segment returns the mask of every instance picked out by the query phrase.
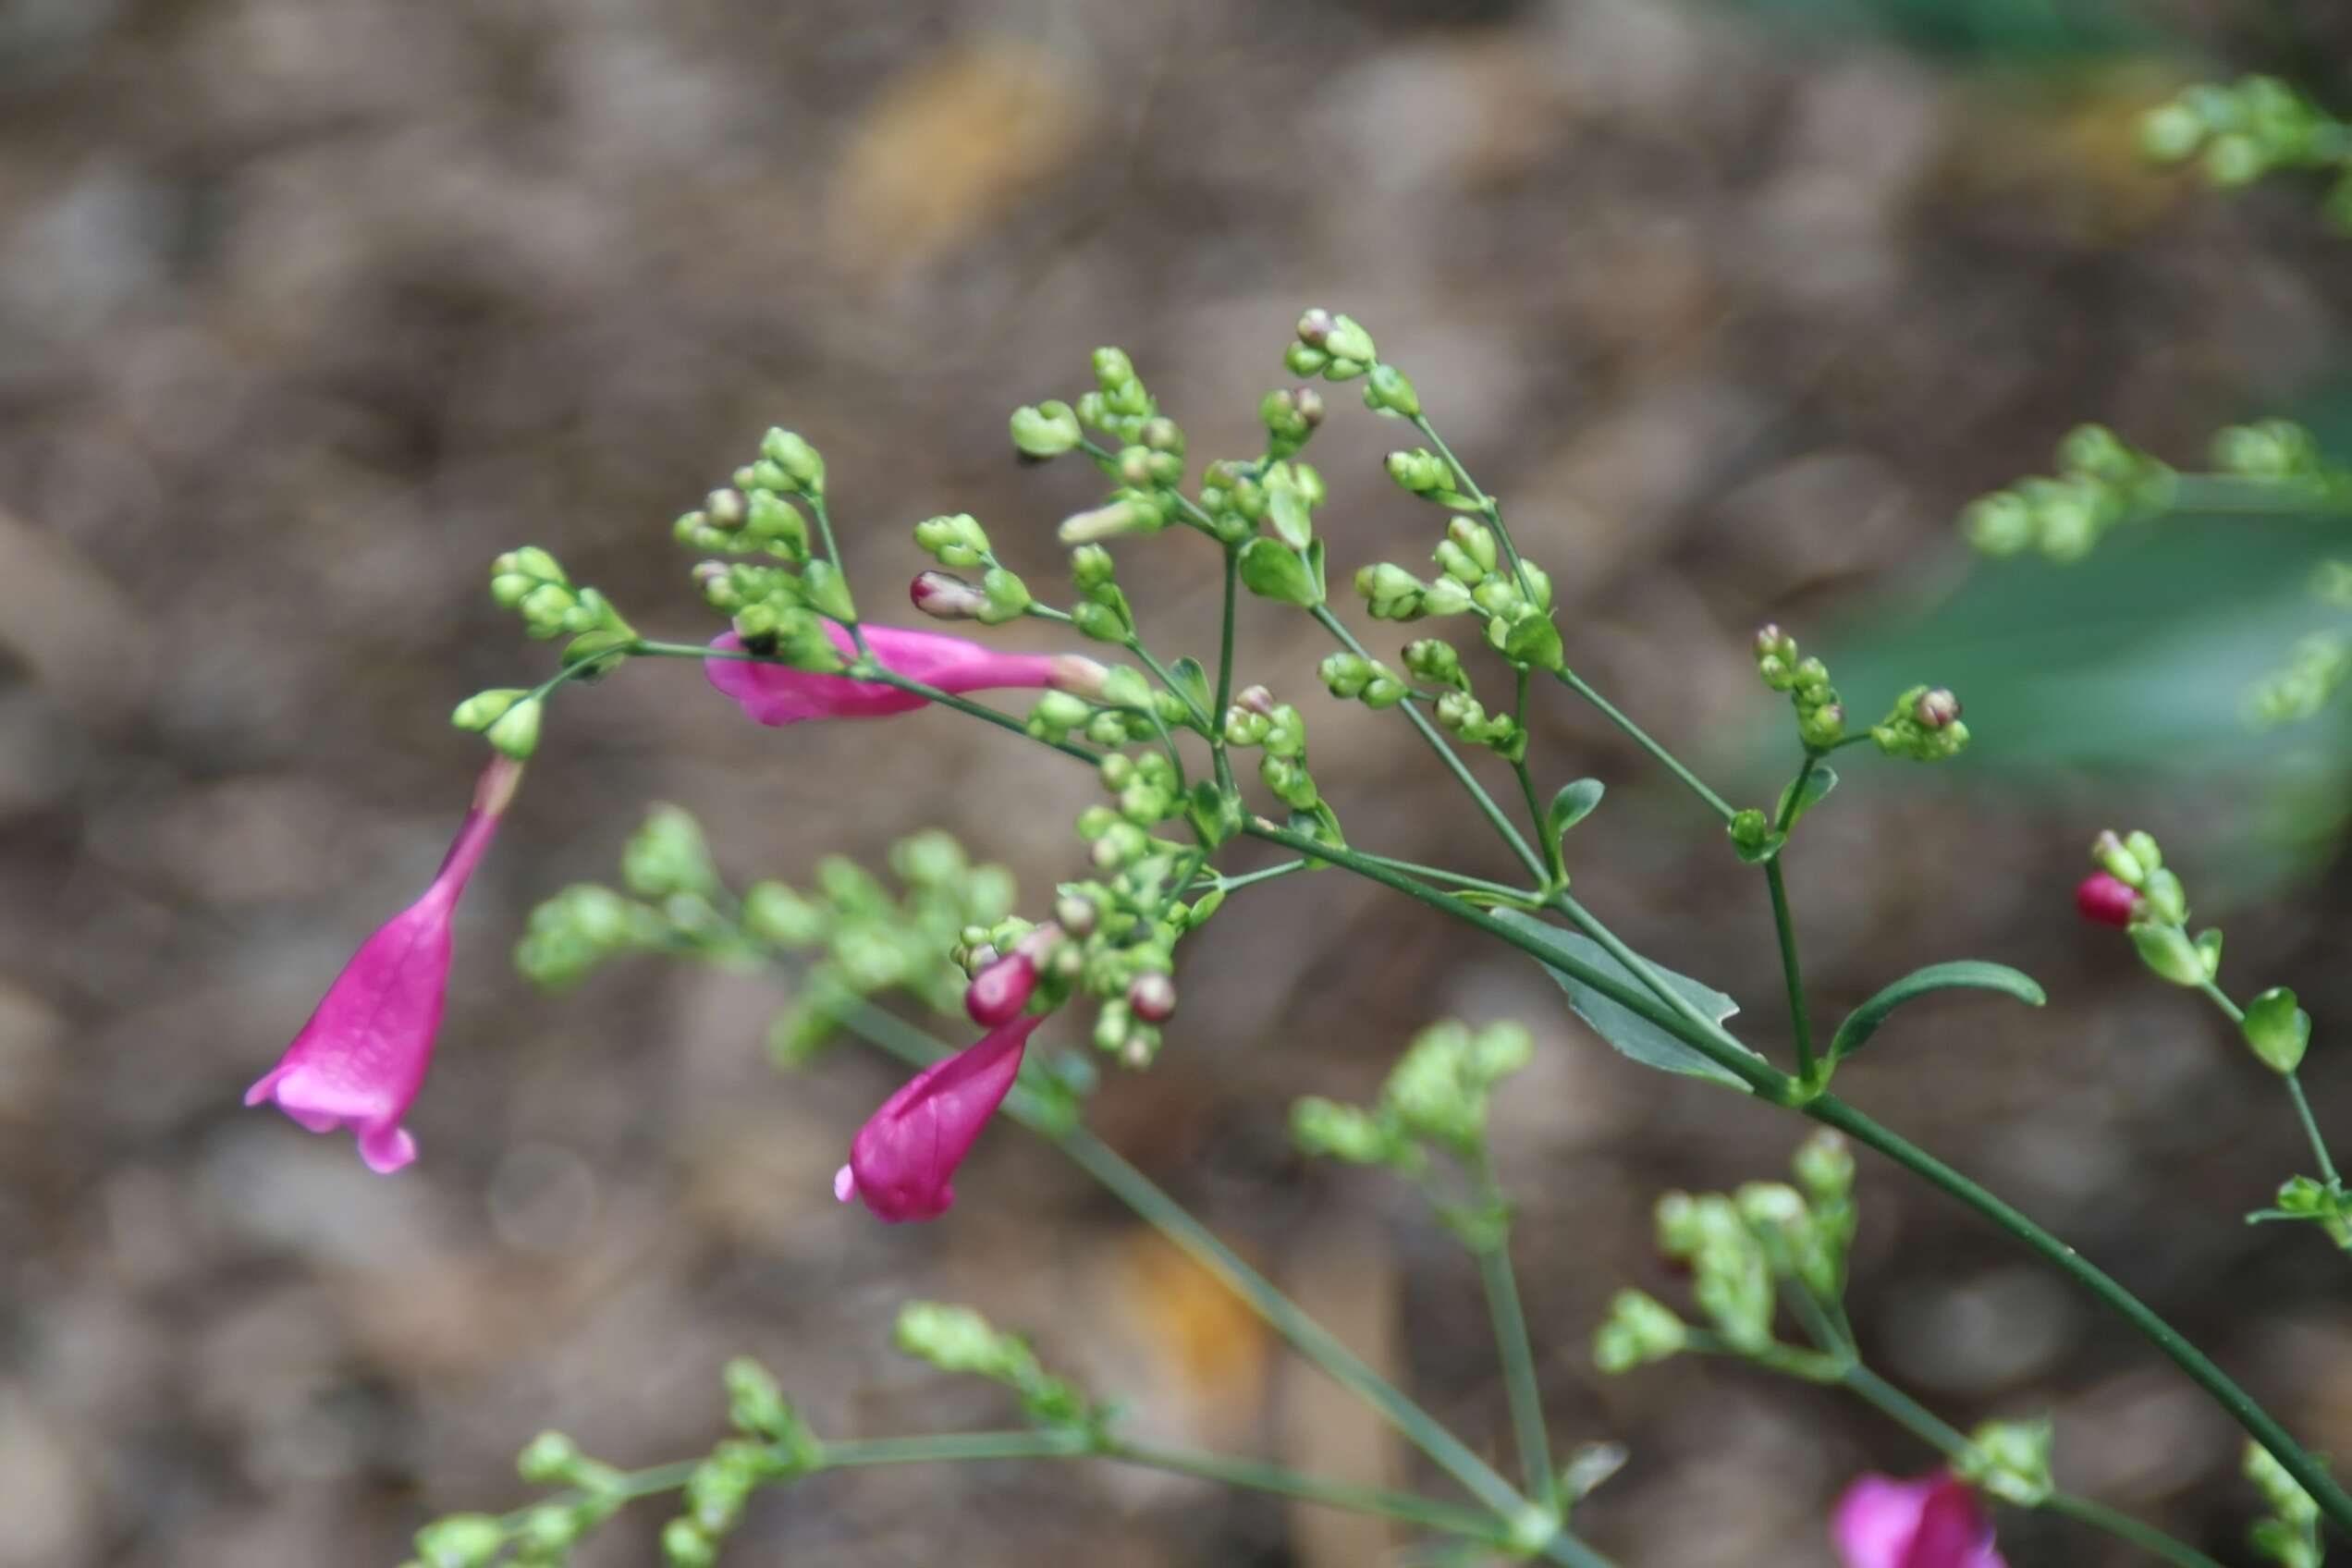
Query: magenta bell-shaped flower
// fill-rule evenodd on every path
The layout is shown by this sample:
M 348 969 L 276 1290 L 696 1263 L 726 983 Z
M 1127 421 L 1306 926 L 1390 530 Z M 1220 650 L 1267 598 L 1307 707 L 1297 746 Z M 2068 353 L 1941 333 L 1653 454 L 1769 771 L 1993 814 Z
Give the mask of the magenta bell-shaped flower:
M 417 1145 L 401 1124 L 427 1073 L 444 1008 L 451 955 L 450 921 L 468 878 L 482 858 L 522 775 L 521 763 L 500 756 L 482 774 L 471 809 L 438 873 L 423 896 L 373 935 L 349 961 L 274 1069 L 248 1090 L 243 1102 L 250 1107 L 271 1097 L 297 1123 L 316 1133 L 351 1126 L 363 1161 L 379 1173 L 394 1171 L 414 1160 Z
M 1993 1543 L 1993 1531 L 1969 1488 L 1950 1475 L 1939 1473 L 1910 1481 L 1869 1474 L 1852 1482 L 1832 1509 L 1831 1539 L 1845 1568 L 2006 1568 Z
M 951 1207 L 953 1174 L 1015 1082 L 1027 1041 L 1044 1015 L 1023 1015 L 994 1029 L 971 1047 L 927 1068 L 891 1096 L 855 1134 L 849 1163 L 837 1173 L 833 1189 L 839 1201 L 862 1200 L 876 1216 L 890 1223 L 935 1219 Z
M 868 624 L 862 628 L 869 650 L 886 668 L 901 676 L 954 694 L 1009 688 L 1083 690 L 1090 683 L 1099 685 L 1102 667 L 1082 656 L 1010 653 L 943 633 Z M 706 658 L 705 672 L 712 686 L 737 702 L 754 721 L 773 727 L 827 717 L 878 717 L 924 707 L 926 699 L 888 684 L 741 659 Z M 856 646 L 845 628 L 827 621 L 826 631 L 845 659 L 857 657 Z M 741 651 L 741 640 L 730 631 L 710 644 L 717 650 Z

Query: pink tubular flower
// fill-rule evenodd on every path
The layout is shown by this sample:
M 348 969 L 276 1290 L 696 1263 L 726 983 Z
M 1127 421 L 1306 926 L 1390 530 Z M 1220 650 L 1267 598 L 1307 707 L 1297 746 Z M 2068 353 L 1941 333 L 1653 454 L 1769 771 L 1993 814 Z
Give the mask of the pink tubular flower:
M 892 1223 L 937 1218 L 953 1204 L 952 1177 L 987 1121 L 1013 1085 L 1029 1036 L 1042 1020 L 1042 1015 L 1023 1015 L 992 1030 L 975 1044 L 924 1070 L 886 1101 L 854 1136 L 850 1161 L 835 1175 L 835 1194 L 842 1203 L 857 1197 L 881 1219 Z
M 2139 896 L 2135 889 L 2109 873 L 2102 871 L 2091 874 L 2076 886 L 2075 900 L 2078 913 L 2089 921 L 2119 928 L 2129 926 L 2136 913 Z
M 1007 653 L 945 633 L 869 625 L 862 628 L 869 649 L 885 667 L 900 676 L 957 694 L 1007 688 L 1084 690 L 1090 681 L 1099 682 L 1101 667 L 1081 656 Z M 738 659 L 710 658 L 704 662 L 709 683 L 738 703 L 754 721 L 773 727 L 826 717 L 877 717 L 911 711 L 925 705 L 925 699 L 885 683 Z M 856 647 L 846 629 L 828 621 L 825 630 L 846 660 L 856 657 Z M 741 640 L 730 631 L 711 643 L 718 651 L 741 651 Z
M 450 920 L 467 880 L 484 852 L 522 775 L 521 763 L 500 756 L 481 776 L 472 804 L 436 876 L 423 896 L 374 933 L 349 961 L 274 1069 L 248 1090 L 243 1102 L 251 1107 L 271 1097 L 295 1121 L 314 1133 L 352 1126 L 362 1159 L 377 1172 L 394 1172 L 415 1159 L 416 1142 L 399 1124 L 426 1076 L 444 1006 L 451 954 Z
M 1833 1506 L 1831 1539 L 1845 1568 L 2006 1568 L 1993 1543 L 1993 1532 L 1968 1487 L 1947 1474 L 1939 1473 L 1908 1482 L 1868 1474 L 1852 1483 Z

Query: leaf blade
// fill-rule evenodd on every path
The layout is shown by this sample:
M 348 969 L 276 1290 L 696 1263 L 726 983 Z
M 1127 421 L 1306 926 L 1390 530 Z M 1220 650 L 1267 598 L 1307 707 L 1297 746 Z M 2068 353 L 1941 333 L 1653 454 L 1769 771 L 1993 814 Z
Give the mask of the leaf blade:
M 1830 1060 L 1841 1061 L 1862 1047 L 1897 1008 L 1920 997 L 1943 989 L 1983 989 L 2007 995 L 2036 1008 L 2044 1005 L 2047 997 L 2040 985 L 2014 968 L 1986 961 L 1962 960 L 1925 966 L 1887 986 L 1856 1009 L 1839 1026 L 1830 1045 Z
M 1619 1053 L 1640 1064 L 1665 1072 L 1702 1078 L 1752 1093 L 1746 1081 L 1652 1022 L 1606 996 L 1566 970 L 1546 962 L 1543 966 L 1566 995 L 1570 1009 Z M 1496 909 L 1492 913 L 1562 953 L 1641 990 L 1645 984 L 1596 941 L 1516 911 Z M 1719 1024 L 1737 1013 L 1740 1006 L 1728 995 L 1658 964 L 1651 964 L 1667 985 Z

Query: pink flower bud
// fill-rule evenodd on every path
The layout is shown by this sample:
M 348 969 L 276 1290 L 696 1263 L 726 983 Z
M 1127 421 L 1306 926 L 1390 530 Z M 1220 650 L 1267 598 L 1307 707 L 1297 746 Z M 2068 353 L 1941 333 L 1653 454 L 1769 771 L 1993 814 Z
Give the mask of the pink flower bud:
M 1150 972 L 1138 976 L 1128 988 L 1127 999 L 1134 1016 L 1147 1023 L 1158 1023 L 1165 1021 L 1176 1011 L 1177 992 L 1171 979 L 1165 974 Z
M 738 703 L 748 717 L 764 725 L 781 726 L 818 718 L 886 717 L 925 706 L 925 698 L 885 683 L 734 658 L 707 658 L 704 671 L 711 685 Z M 1000 652 L 964 639 L 930 631 L 869 625 L 862 628 L 868 648 L 884 667 L 897 674 L 954 694 L 1010 688 L 1041 689 L 1052 685 L 1057 659 L 1047 655 Z M 827 621 L 825 630 L 845 659 L 856 657 L 855 644 L 846 629 Z M 744 644 L 730 632 L 713 642 L 714 649 L 740 652 Z
M 987 963 L 970 982 L 965 994 L 966 1010 L 973 1021 L 985 1028 L 995 1028 L 1015 1019 L 1026 1006 L 1035 989 L 1038 977 L 1036 962 L 1027 952 L 1017 950 Z
M 1254 684 L 1243 689 L 1234 694 L 1234 704 L 1262 717 L 1270 717 L 1277 704 L 1272 693 L 1264 684 Z
M 953 1204 L 951 1178 L 1016 1079 L 1027 1040 L 1043 1015 L 1023 1015 L 994 1029 L 973 1046 L 927 1068 L 889 1097 L 855 1135 L 849 1162 L 837 1172 L 833 1188 L 839 1202 L 857 1198 L 885 1222 L 932 1219 Z
M 2094 923 L 2122 928 L 2130 925 L 2138 911 L 2139 896 L 2132 888 L 2109 873 L 2102 871 L 2087 876 L 2077 886 L 2075 896 L 2077 911 L 2086 919 Z
M 1932 730 L 1942 730 L 1962 716 L 1962 705 L 1956 695 L 1947 689 L 1934 688 L 1921 694 L 1915 704 L 1914 717 L 1923 728 Z
M 1936 1474 L 1909 1482 L 1875 1475 L 1858 1477 L 1836 1501 L 1831 1519 L 1831 1539 L 1844 1568 L 2006 1568 L 1993 1542 L 1993 1532 L 1968 1488 L 1949 1475 Z
M 297 1123 L 316 1133 L 349 1125 L 355 1130 L 361 1157 L 372 1169 L 386 1174 L 413 1161 L 417 1145 L 401 1122 L 425 1079 L 443 1011 L 451 957 L 450 920 L 468 879 L 484 852 L 522 775 L 521 763 L 500 756 L 481 775 L 472 806 L 433 882 L 419 900 L 379 929 L 349 961 L 276 1066 L 245 1094 L 248 1107 L 271 1098 Z
M 910 599 L 915 608 L 927 617 L 942 620 L 967 620 L 976 618 L 987 604 L 986 595 L 973 584 L 950 573 L 939 570 L 925 570 L 918 574 L 910 583 Z
M 1082 655 L 1064 654 L 1051 656 L 1047 683 L 1053 690 L 1094 701 L 1101 698 L 1109 671 L 1105 666 L 1094 659 Z

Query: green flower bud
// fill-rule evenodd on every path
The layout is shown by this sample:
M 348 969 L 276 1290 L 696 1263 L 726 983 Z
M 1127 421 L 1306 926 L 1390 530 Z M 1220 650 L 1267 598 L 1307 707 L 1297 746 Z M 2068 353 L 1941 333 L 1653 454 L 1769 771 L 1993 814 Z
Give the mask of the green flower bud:
M 1645 1292 L 1627 1289 L 1612 1299 L 1610 1316 L 1595 1335 L 1594 1351 L 1596 1368 L 1605 1375 L 1618 1375 L 1647 1364 L 1669 1359 L 1686 1346 L 1688 1329 L 1672 1310 Z
M 524 1481 L 539 1486 L 558 1486 L 573 1484 L 583 1457 L 574 1441 L 565 1434 L 552 1430 L 541 1433 L 527 1445 L 518 1458 L 518 1473 Z
M 459 704 L 453 713 L 451 720 L 454 727 L 463 730 L 478 732 L 485 729 L 517 703 L 529 694 L 523 689 L 490 689 L 477 693 Z
M 2137 889 L 2144 886 L 2148 868 L 2113 830 L 2102 830 L 2094 840 L 2090 852 L 2094 863 L 2127 886 Z
M 1318 667 L 1318 673 L 1332 695 L 1342 700 L 1351 700 L 1357 696 L 1371 680 L 1374 667 L 1371 662 L 1353 653 L 1340 652 L 1327 656 Z
M 1996 1498 L 2019 1507 L 2033 1508 L 2047 1501 L 2053 1489 L 2052 1467 L 2054 1431 L 2047 1418 L 2034 1421 L 1984 1423 L 1970 1434 L 1970 1449 L 1954 1466 L 1960 1476 Z
M 2146 911 L 2150 917 L 2160 922 L 2177 924 L 2185 922 L 2189 912 L 2184 888 L 2177 876 L 2166 869 L 2157 867 L 2149 870 L 2142 887 Z
M 1416 390 L 1404 373 L 1390 365 L 1377 363 L 1372 365 L 1366 379 L 1364 395 L 1366 407 L 1378 412 L 1409 419 L 1418 416 L 1422 410 Z
M 1408 451 L 1391 451 L 1385 459 L 1386 470 L 1392 481 L 1408 493 L 1417 496 L 1427 496 L 1450 489 L 1450 472 L 1443 460 L 1424 447 Z
M 762 459 L 781 469 L 788 477 L 788 484 L 768 485 L 769 488 L 821 496 L 825 489 L 825 469 L 823 459 L 815 448 L 798 434 L 772 427 L 761 440 Z
M 2201 955 L 2193 942 L 2176 925 L 2138 921 L 2128 927 L 2128 934 L 2147 968 L 2170 983 L 2186 986 L 2201 986 L 2208 979 Z
M 674 806 L 657 804 L 623 847 L 622 878 L 629 889 L 643 898 L 658 900 L 682 892 L 708 897 L 718 890 L 718 879 L 703 830 L 692 815 Z
M 1363 1165 L 1388 1164 L 1406 1153 L 1394 1132 L 1364 1109 L 1309 1096 L 1293 1104 L 1290 1125 L 1293 1142 L 1304 1154 Z
M 1081 634 L 1092 640 L 1123 645 L 1130 632 L 1128 619 L 1112 606 L 1092 601 L 1084 601 L 1073 606 L 1072 612 L 1072 624 Z
M 1010 570 L 993 567 L 984 573 L 981 582 L 986 603 L 976 617 L 984 624 L 995 625 L 1018 619 L 1027 612 L 1034 601 L 1023 580 Z
M 778 881 L 767 880 L 756 883 L 744 894 L 742 921 L 746 932 L 758 940 L 779 949 L 791 949 L 806 948 L 825 939 L 831 921 L 827 910 Z
M 1124 350 L 1116 347 L 1106 346 L 1095 349 L 1091 357 L 1091 365 L 1098 384 L 1107 394 L 1136 379 L 1131 358 Z
M 1850 1145 L 1844 1135 L 1827 1129 L 1811 1134 L 1797 1149 L 1792 1169 L 1812 1205 L 1825 1207 L 1845 1202 L 1852 1194 L 1856 1167 Z
M 2246 1041 L 2264 1065 L 2283 1075 L 2296 1072 L 2307 1049 L 2311 1031 L 2311 1017 L 2298 1007 L 2295 992 L 2284 987 L 2272 987 L 2255 998 L 2246 1010 L 2241 1028 Z
M 534 753 L 540 738 L 544 704 L 539 698 L 531 698 L 512 704 L 484 730 L 484 738 L 500 753 L 518 761 L 528 760 Z
M 1296 551 L 1275 537 L 1261 536 L 1250 540 L 1239 553 L 1239 571 L 1242 583 L 1255 595 L 1309 608 L 1323 602 L 1313 570 Z
M 1012 443 L 1023 457 L 1035 460 L 1047 460 L 1075 448 L 1084 438 L 1079 420 L 1068 403 L 1051 400 L 1039 405 L 1018 408 L 1010 418 L 1010 431 Z
M 2139 143 L 2142 153 L 2152 161 L 2166 164 L 2177 164 L 2195 154 L 2204 141 L 2206 127 L 2193 110 L 2177 101 L 2147 112 L 2139 123 Z
M 990 552 L 990 543 L 983 526 L 968 513 L 933 517 L 916 524 L 913 533 L 916 545 L 932 555 L 944 566 L 960 569 L 979 566 Z
M 418 1532 L 413 1542 L 426 1568 L 488 1568 L 504 1544 L 506 1532 L 498 1520 L 483 1514 L 456 1514 L 438 1520 Z
M 1109 668 L 1105 675 L 1102 687 L 1102 702 L 1109 706 L 1150 711 L 1152 704 L 1153 689 L 1146 676 L 1131 667 L 1120 666 Z
M 1764 848 L 1771 834 L 1771 822 L 1761 810 L 1751 808 L 1736 812 L 1728 827 L 1728 833 L 1736 846 L 1745 851 L 1757 851 Z
M 1813 751 L 1825 751 L 1836 746 L 1845 734 L 1845 713 L 1841 704 L 1831 703 L 1801 711 L 1798 716 L 1797 726 L 1801 742 Z
M 1292 375 L 1312 376 L 1321 374 L 1330 363 L 1329 356 L 1304 342 L 1295 342 L 1288 346 L 1284 355 L 1284 366 Z
M 718 1561 L 717 1547 L 692 1519 L 680 1517 L 671 1519 L 664 1527 L 660 1539 L 665 1568 L 712 1568 Z
M 1415 678 L 1434 684 L 1461 685 L 1464 683 L 1458 653 L 1450 643 L 1436 638 L 1422 638 L 1407 643 L 1403 650 L 1403 657 L 1407 668 Z
M 1546 613 L 1526 604 L 1520 614 L 1509 619 L 1501 649 L 1513 662 L 1556 673 L 1565 668 L 1563 644 L 1558 629 Z M 1444 613 L 1434 608 L 1437 593 L 1431 594 L 1432 613 Z

